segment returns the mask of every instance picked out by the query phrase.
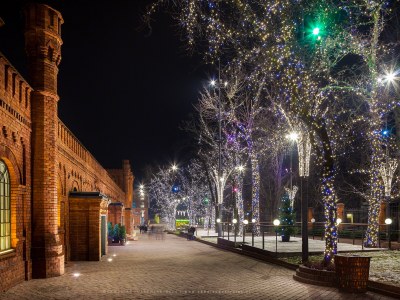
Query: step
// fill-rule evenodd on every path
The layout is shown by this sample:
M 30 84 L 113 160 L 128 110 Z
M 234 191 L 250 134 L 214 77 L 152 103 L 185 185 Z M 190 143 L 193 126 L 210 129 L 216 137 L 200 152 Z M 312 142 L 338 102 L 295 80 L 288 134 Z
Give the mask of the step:
M 314 275 L 319 275 L 325 277 L 329 277 L 333 279 L 334 281 L 336 278 L 336 274 L 334 271 L 330 271 L 314 269 L 306 267 L 302 265 L 299 266 L 299 271 L 303 273 L 306 273 Z
M 293 275 L 293 279 L 299 282 L 320 286 L 323 286 L 332 287 L 336 286 L 336 284 L 332 282 L 328 282 L 318 281 L 302 277 L 301 277 L 297 275 Z
M 310 279 L 315 281 L 328 282 L 335 282 L 336 278 L 331 276 L 325 276 L 318 274 L 313 274 L 300 271 L 302 270 L 297 269 L 296 271 L 296 275 L 303 278 Z

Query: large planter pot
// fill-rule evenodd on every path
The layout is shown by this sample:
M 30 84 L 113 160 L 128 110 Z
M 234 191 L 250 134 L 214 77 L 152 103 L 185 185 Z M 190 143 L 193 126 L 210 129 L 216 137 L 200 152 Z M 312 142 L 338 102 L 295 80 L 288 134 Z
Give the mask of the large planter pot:
M 283 235 L 281 236 L 282 242 L 289 242 L 290 240 L 290 235 Z
M 367 284 L 369 275 L 370 257 L 352 256 L 339 255 L 335 255 L 335 269 L 337 276 L 338 283 L 338 287 L 340 291 L 356 293 L 363 293 L 367 292 Z

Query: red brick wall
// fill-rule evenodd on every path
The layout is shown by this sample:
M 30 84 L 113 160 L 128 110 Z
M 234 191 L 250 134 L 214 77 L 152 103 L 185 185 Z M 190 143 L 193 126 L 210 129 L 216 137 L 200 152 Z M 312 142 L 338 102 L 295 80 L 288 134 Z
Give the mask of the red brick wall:
M 30 143 L 31 124 L 30 105 L 30 94 L 32 89 L 21 76 L 12 66 L 10 62 L 0 53 L 0 159 L 5 162 L 10 173 L 11 185 L 11 245 L 15 252 L 7 254 L 0 254 L 0 291 L 6 290 L 17 283 L 31 278 L 31 262 L 30 258 L 31 226 L 30 212 L 31 208 L 31 181 L 30 172 L 31 168 L 30 161 L 31 152 Z
M 26 27 L 25 32 L 28 67 L 31 87 L 0 52 L 0 157 L 9 167 L 11 178 L 12 232 L 12 253 L 0 254 L 0 290 L 5 290 L 23 280 L 28 280 L 32 277 L 50 277 L 64 274 L 64 261 L 69 260 L 72 249 L 70 241 L 70 228 L 76 226 L 76 220 L 69 215 L 71 207 L 68 197 L 69 191 L 98 191 L 106 195 L 113 202 L 129 203 L 133 189 L 133 175 L 128 161 L 124 161 L 121 173 L 123 177 L 120 187 L 90 153 L 58 118 L 57 111 L 58 100 L 57 85 L 58 65 L 61 59 L 61 25 L 63 21 L 60 13 L 45 5 L 31 4 L 25 8 Z M 129 214 L 123 213 L 120 207 L 119 216 L 115 215 L 115 221 L 123 216 L 127 218 Z M 107 208 L 103 208 L 103 213 L 107 213 Z
M 33 181 L 32 198 L 33 202 L 32 209 L 33 226 L 32 231 L 32 253 L 33 277 L 40 278 L 58 276 L 64 274 L 64 256 L 62 244 L 58 232 L 58 222 L 57 213 L 58 207 L 56 154 L 57 112 L 58 99 L 57 90 L 57 81 L 58 67 L 61 57 L 61 46 L 60 27 L 63 21 L 61 15 L 56 11 L 45 5 L 30 4 L 25 11 L 26 20 L 25 29 L 25 44 L 28 60 L 28 71 L 33 90 L 31 94 L 32 107 L 31 111 L 32 123 L 32 151 L 34 155 L 32 170 Z

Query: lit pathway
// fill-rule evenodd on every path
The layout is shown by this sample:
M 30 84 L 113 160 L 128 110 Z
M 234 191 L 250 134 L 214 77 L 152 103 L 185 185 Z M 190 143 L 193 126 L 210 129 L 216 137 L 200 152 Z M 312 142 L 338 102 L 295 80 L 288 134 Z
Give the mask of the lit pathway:
M 0 295 L 1 299 L 122 299 L 305 299 L 391 299 L 369 292 L 363 295 L 339 294 L 335 288 L 327 288 L 304 284 L 292 280 L 293 271 L 270 264 L 266 264 L 250 258 L 222 250 L 194 241 L 190 241 L 171 235 L 167 235 L 165 240 L 151 239 L 144 235 L 140 239 L 124 247 L 110 247 L 109 254 L 100 262 L 77 262 L 69 265 L 64 276 L 42 280 L 33 280 L 23 283 Z M 79 272 L 81 277 L 73 277 L 74 272 Z M 110 263 L 109 258 L 113 259 Z

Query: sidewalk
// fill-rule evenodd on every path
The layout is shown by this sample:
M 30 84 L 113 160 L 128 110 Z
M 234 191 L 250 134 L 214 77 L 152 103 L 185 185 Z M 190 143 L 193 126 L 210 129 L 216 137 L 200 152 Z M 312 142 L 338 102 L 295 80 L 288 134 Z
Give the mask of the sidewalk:
M 220 250 L 207 245 L 168 234 L 164 240 L 142 236 L 138 241 L 131 241 L 125 246 L 115 246 L 109 247 L 109 255 L 103 257 L 102 262 L 76 262 L 68 264 L 65 276 L 41 280 L 33 280 L 25 282 L 0 295 L 0 299 L 25 299 L 29 300 L 44 299 L 224 299 L 330 299 L 392 299 L 369 292 L 363 295 L 341 294 L 335 289 L 303 284 L 292 279 L 294 272 L 290 270 L 226 251 Z

